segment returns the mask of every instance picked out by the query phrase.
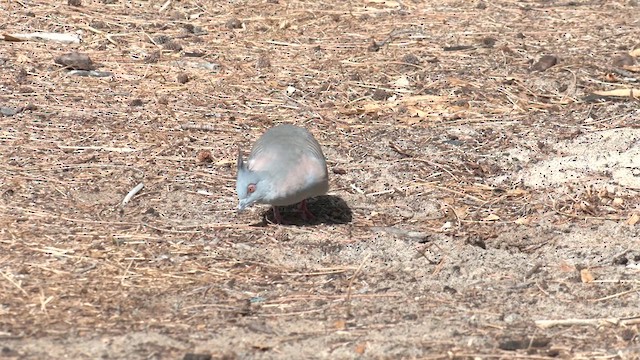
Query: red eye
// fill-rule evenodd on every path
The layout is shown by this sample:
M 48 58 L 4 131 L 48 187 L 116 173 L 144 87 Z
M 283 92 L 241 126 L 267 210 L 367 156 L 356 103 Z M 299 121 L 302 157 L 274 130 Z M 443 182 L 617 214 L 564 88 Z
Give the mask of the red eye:
M 252 193 L 255 192 L 256 189 L 256 185 L 254 184 L 249 184 L 247 188 L 248 193 Z

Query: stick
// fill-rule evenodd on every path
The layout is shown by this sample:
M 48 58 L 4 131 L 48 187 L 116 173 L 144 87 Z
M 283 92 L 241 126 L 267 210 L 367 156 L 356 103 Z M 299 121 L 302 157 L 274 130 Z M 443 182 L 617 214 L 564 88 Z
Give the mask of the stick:
M 636 317 L 624 318 L 606 318 L 584 319 L 571 319 L 549 320 L 539 320 L 535 321 L 535 325 L 543 329 L 558 326 L 571 326 L 575 325 L 582 326 L 625 326 L 637 324 L 640 324 L 640 316 Z
M 123 207 L 128 204 L 132 197 L 136 195 L 144 186 L 144 184 L 142 183 L 140 183 L 130 191 L 125 197 L 122 202 L 122 207 Z

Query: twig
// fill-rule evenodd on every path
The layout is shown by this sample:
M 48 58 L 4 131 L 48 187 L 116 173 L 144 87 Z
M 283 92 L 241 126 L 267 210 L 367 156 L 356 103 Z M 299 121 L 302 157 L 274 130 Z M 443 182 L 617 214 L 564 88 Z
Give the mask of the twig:
M 347 305 L 347 317 L 350 313 L 350 311 L 351 303 L 350 303 L 352 296 L 352 286 L 355 280 L 356 279 L 367 260 L 370 258 L 370 254 L 367 254 L 351 278 L 349 282 L 347 293 L 346 301 Z
M 592 302 L 597 302 L 607 300 L 625 295 L 630 293 L 639 292 L 640 290 L 640 288 L 635 288 L 637 289 L 634 289 L 622 292 L 607 296 L 596 299 L 590 300 Z
M 549 320 L 539 320 L 535 321 L 536 326 L 544 329 L 557 326 L 572 326 L 576 325 L 581 326 L 627 326 L 636 324 L 640 324 L 640 315 L 635 317 L 625 318 L 606 318 L 584 319 L 571 319 Z
M 130 191 L 125 197 L 122 202 L 122 207 L 126 206 L 132 198 L 134 196 L 144 187 L 144 183 L 140 183 Z
M 26 296 L 28 296 L 28 293 L 17 283 L 12 279 L 5 274 L 4 272 L 0 271 L 0 275 L 1 275 L 24 294 Z

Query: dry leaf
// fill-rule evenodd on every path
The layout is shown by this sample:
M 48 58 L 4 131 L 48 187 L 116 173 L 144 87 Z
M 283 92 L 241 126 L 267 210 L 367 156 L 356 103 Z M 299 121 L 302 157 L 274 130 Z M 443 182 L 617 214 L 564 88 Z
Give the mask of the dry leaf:
M 423 118 L 428 117 L 429 113 L 426 112 L 422 110 L 412 106 L 408 106 L 407 108 L 407 112 L 411 115 L 409 116 Z
M 455 213 L 457 218 L 461 220 L 466 218 L 468 214 L 468 211 L 469 207 L 467 206 L 459 206 L 457 207 L 453 207 L 453 209 Z
M 404 88 L 409 86 L 410 84 L 410 83 L 409 79 L 405 76 L 400 76 L 393 84 L 394 86 Z
M 624 203 L 624 200 L 621 198 L 614 198 L 612 202 L 612 205 L 616 207 L 622 207 Z
M 529 225 L 531 223 L 531 219 L 524 217 L 522 217 L 517 219 L 513 222 L 519 225 Z
M 559 266 L 561 272 L 572 272 L 576 271 L 576 269 L 574 265 L 563 261 Z
M 630 218 L 626 221 L 627 224 L 633 226 L 637 224 L 640 220 L 640 213 L 636 213 L 633 213 Z
M 592 274 L 589 269 L 583 269 L 580 271 L 581 281 L 584 283 L 589 283 L 594 281 L 594 278 Z
M 629 56 L 630 55 L 634 57 L 640 57 L 640 48 L 637 48 L 629 52 Z
M 346 330 L 346 321 L 344 320 L 336 320 L 333 325 L 336 330 Z
M 483 219 L 483 221 L 495 221 L 500 220 L 500 217 L 494 214 L 490 214 L 490 215 Z
M 359 343 L 361 344 L 357 344 L 355 348 L 355 352 L 359 355 L 363 355 L 366 349 L 366 344 L 364 343 Z
M 374 102 L 365 104 L 362 106 L 362 110 L 366 113 L 368 113 L 377 112 L 377 111 L 382 109 L 383 105 L 381 103 L 377 103 Z
M 520 189 L 511 189 L 513 190 L 509 190 L 505 193 L 509 196 L 522 196 L 527 194 L 528 193 L 526 190 Z

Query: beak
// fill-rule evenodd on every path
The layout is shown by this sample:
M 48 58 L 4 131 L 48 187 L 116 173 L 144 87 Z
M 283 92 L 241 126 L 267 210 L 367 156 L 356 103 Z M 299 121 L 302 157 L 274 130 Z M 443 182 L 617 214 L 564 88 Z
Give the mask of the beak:
M 238 204 L 237 208 L 237 212 L 238 214 L 244 211 L 246 207 L 246 206 L 240 203 L 241 204 Z
M 248 207 L 253 204 L 245 200 L 244 198 L 243 200 L 240 200 L 237 207 L 237 213 L 241 213 L 242 212 Z

